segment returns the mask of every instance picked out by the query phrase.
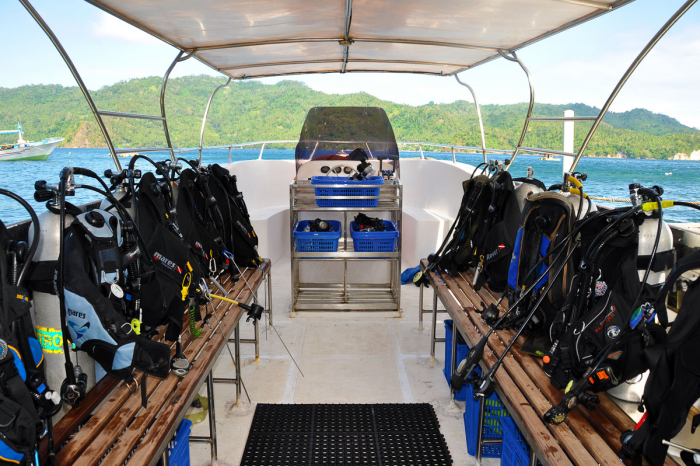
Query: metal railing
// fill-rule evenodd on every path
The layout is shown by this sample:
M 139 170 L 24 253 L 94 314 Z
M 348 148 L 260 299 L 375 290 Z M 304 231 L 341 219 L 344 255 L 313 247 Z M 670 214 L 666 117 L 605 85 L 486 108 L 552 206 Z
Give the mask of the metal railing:
M 260 146 L 261 149 L 257 160 L 262 160 L 264 151 L 267 145 L 278 144 L 295 144 L 299 142 L 298 140 L 266 140 L 243 143 L 234 143 L 225 145 L 209 146 L 201 146 L 185 148 L 173 149 L 174 154 L 182 154 L 192 152 L 200 152 L 200 161 L 202 151 L 211 150 L 224 150 L 228 149 L 229 153 L 228 161 L 231 162 L 231 153 L 232 149 L 242 149 L 246 147 L 253 147 Z M 423 151 L 423 147 L 435 147 L 445 149 L 450 149 L 453 157 L 453 163 L 457 163 L 456 156 L 457 153 L 483 153 L 484 148 L 478 147 L 456 145 L 424 142 L 397 142 L 397 146 L 417 146 L 421 155 L 421 160 L 426 158 Z M 130 149 L 117 150 L 118 153 L 168 151 L 168 148 L 136 148 Z M 511 155 L 514 151 L 501 149 L 493 149 L 485 148 L 486 153 L 504 155 Z M 364 144 L 363 142 L 355 141 L 348 141 L 345 143 L 353 143 Z

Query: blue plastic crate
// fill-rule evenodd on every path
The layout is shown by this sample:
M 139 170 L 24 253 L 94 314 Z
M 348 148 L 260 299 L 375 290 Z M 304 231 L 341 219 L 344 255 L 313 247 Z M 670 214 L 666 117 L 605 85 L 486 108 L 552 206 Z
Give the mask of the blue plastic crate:
M 350 180 L 349 177 L 331 176 L 315 176 L 311 178 L 311 184 L 316 185 L 315 190 L 315 196 L 379 196 L 380 190 L 379 186 L 385 184 L 382 176 L 374 176 L 364 180 Z M 318 207 L 378 207 L 378 198 L 370 199 L 316 199 Z M 318 187 L 318 185 L 345 185 L 348 187 Z M 377 185 L 377 187 L 358 187 L 356 186 Z
M 501 426 L 502 419 L 510 419 L 510 416 L 495 392 L 486 401 L 484 417 L 483 436 L 484 439 L 503 439 L 503 432 Z M 479 417 L 479 401 L 473 400 L 473 386 L 467 383 L 466 405 L 464 419 L 468 453 L 474 457 L 476 453 L 477 435 L 477 429 Z M 482 445 L 482 456 L 489 458 L 500 458 L 502 451 L 502 445 Z
M 503 437 L 501 463 L 502 466 L 529 466 L 530 447 L 523 437 L 520 431 L 511 418 L 505 418 L 500 420 L 503 433 Z M 540 464 L 538 460 L 537 464 Z
M 192 424 L 191 420 L 183 419 L 175 435 L 168 446 L 169 458 L 169 465 L 174 466 L 190 466 L 190 457 L 189 440 Z
M 332 231 L 328 232 L 316 232 L 304 231 L 310 221 L 304 220 L 298 222 L 293 233 L 296 243 L 297 252 L 336 252 L 338 249 L 338 243 L 342 234 L 340 221 L 328 220 L 328 223 L 332 226 Z
M 385 231 L 364 232 L 359 231 L 355 222 L 351 222 L 350 234 L 353 241 L 353 247 L 355 252 L 394 252 L 396 248 L 396 242 L 399 235 L 398 231 L 393 222 L 384 219 L 383 223 L 386 227 Z
M 445 365 L 443 370 L 448 386 L 451 386 L 451 374 L 452 340 L 452 320 L 444 320 L 445 332 Z M 457 358 L 457 365 L 464 359 L 469 351 L 469 348 L 459 332 L 458 331 Z M 465 401 L 466 399 L 467 383 L 462 389 L 455 393 L 455 400 L 460 401 Z M 477 372 L 480 373 L 480 368 L 477 366 Z

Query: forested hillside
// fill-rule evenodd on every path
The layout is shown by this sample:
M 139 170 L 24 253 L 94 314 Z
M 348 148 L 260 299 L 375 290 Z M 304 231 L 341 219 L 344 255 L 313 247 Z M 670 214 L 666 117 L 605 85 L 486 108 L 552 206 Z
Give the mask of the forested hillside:
M 205 146 L 262 140 L 297 138 L 308 109 L 314 106 L 379 106 L 386 109 L 399 141 L 423 141 L 474 146 L 480 145 L 475 107 L 472 102 L 460 101 L 449 104 L 429 104 L 415 107 L 381 100 L 366 93 L 331 95 L 315 91 L 298 81 L 283 81 L 273 86 L 247 80 L 233 83 L 218 93 L 213 104 L 205 134 Z M 26 137 L 31 140 L 57 136 L 65 137 L 64 147 L 99 147 L 105 144 L 79 88 L 54 85 L 33 85 L 16 88 L 0 88 L 0 129 L 12 129 L 16 119 L 21 118 Z M 679 152 L 689 153 L 700 149 L 700 131 L 687 127 L 670 117 L 638 108 L 629 112 L 608 114 L 589 147 L 587 155 L 607 156 L 619 153 L 629 157 L 668 158 Z M 176 78 L 169 81 L 166 97 L 168 120 L 174 145 L 180 147 L 197 146 L 202 116 L 210 92 L 224 80 L 206 76 Z M 161 78 L 153 77 L 114 84 L 92 93 L 97 106 L 101 109 L 157 115 Z M 525 103 L 510 105 L 486 105 L 482 107 L 488 148 L 513 148 L 519 137 L 526 109 Z M 121 147 L 163 146 L 164 140 L 160 122 L 104 117 L 116 146 Z M 562 149 L 562 123 L 532 122 L 525 146 Z M 537 104 L 534 113 L 541 116 L 562 116 L 565 109 L 572 109 L 579 115 L 596 115 L 598 109 L 581 104 L 559 105 Z M 576 140 L 579 145 L 590 127 L 590 122 L 576 123 Z M 3 136 L 1 142 L 10 142 L 13 136 Z

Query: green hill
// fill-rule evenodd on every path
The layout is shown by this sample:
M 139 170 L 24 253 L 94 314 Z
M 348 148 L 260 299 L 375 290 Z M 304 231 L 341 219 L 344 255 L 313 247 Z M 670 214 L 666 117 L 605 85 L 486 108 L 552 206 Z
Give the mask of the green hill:
M 366 93 L 331 95 L 315 91 L 298 81 L 283 81 L 273 86 L 247 80 L 234 83 L 218 92 L 213 104 L 205 134 L 205 146 L 262 140 L 297 138 L 306 113 L 312 106 L 379 106 L 385 109 L 391 120 L 398 140 L 431 142 L 475 146 L 480 145 L 475 107 L 471 102 L 459 101 L 449 104 L 429 104 L 415 107 L 384 101 Z M 104 143 L 87 105 L 78 88 L 55 85 L 34 85 L 15 88 L 0 88 L 0 128 L 11 129 L 19 116 L 27 137 L 32 140 L 57 136 L 66 137 L 66 147 L 102 147 Z M 630 157 L 667 158 L 681 152 L 689 154 L 700 147 L 700 131 L 687 127 L 670 117 L 639 109 L 622 113 L 609 113 L 590 144 L 587 154 L 601 156 L 620 154 Z M 202 114 L 211 91 L 224 80 L 207 76 L 193 76 L 173 79 L 169 82 L 166 98 L 168 120 L 174 145 L 180 147 L 197 146 Z M 129 80 L 104 87 L 92 94 L 99 109 L 159 115 L 160 77 Z M 482 107 L 488 148 L 513 148 L 519 139 L 526 108 L 525 103 L 509 105 L 486 105 Z M 116 147 L 163 146 L 164 138 L 160 122 L 104 117 Z M 532 122 L 525 142 L 525 146 L 561 149 L 562 123 Z M 567 108 L 579 115 L 596 115 L 599 109 L 581 104 L 559 105 L 537 104 L 534 115 L 560 117 Z M 576 123 L 576 143 L 580 144 L 592 123 Z M 11 142 L 11 136 L 3 136 L 2 142 Z

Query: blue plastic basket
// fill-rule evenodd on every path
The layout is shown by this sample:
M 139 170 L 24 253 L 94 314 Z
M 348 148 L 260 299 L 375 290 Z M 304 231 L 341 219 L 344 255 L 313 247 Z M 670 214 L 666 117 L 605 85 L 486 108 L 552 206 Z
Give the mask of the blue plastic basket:
M 445 332 L 445 365 L 443 370 L 448 386 L 451 386 L 451 374 L 452 340 L 452 320 L 444 320 Z M 464 359 L 469 351 L 469 347 L 458 331 L 457 354 L 457 364 Z M 462 388 L 462 389 L 455 393 L 455 400 L 460 401 L 466 401 L 467 391 L 467 383 Z M 476 370 L 479 374 L 481 369 L 477 366 Z
M 355 252 L 394 252 L 396 248 L 396 242 L 399 235 L 398 231 L 393 222 L 385 220 L 382 222 L 386 227 L 386 231 L 365 232 L 359 231 L 355 222 L 351 222 L 350 234 L 353 241 L 353 247 Z
M 486 401 L 483 431 L 483 439 L 503 439 L 503 434 L 501 423 L 501 419 L 510 419 L 510 416 L 498 397 L 494 392 Z M 464 419 L 468 453 L 474 457 L 476 453 L 477 435 L 477 429 L 479 417 L 479 401 L 473 400 L 473 386 L 467 383 L 466 406 L 464 415 Z M 502 445 L 482 445 L 482 456 L 489 458 L 500 458 L 502 451 Z
M 183 419 L 175 435 L 168 446 L 169 458 L 169 464 L 172 466 L 190 466 L 190 457 L 189 440 L 192 424 L 191 420 Z
M 528 466 L 529 462 L 530 448 L 515 423 L 509 418 L 501 419 L 501 425 L 503 433 L 503 437 L 501 463 L 502 466 Z M 540 464 L 538 460 L 537 464 Z
M 298 222 L 293 234 L 296 241 L 297 252 L 336 252 L 338 249 L 338 243 L 342 234 L 341 229 L 341 222 L 330 220 L 327 222 L 332 226 L 332 231 L 328 232 L 310 232 L 304 231 L 310 221 L 304 220 Z
M 349 177 L 327 176 L 315 176 L 311 178 L 311 184 L 316 185 L 315 190 L 315 196 L 379 196 L 380 190 L 379 186 L 385 184 L 382 176 L 374 176 L 364 180 L 350 180 Z M 378 207 L 378 198 L 370 199 L 316 199 L 318 207 Z M 345 185 L 348 187 L 318 187 L 318 185 Z M 377 185 L 377 187 L 358 187 L 356 186 Z

